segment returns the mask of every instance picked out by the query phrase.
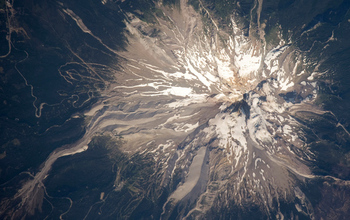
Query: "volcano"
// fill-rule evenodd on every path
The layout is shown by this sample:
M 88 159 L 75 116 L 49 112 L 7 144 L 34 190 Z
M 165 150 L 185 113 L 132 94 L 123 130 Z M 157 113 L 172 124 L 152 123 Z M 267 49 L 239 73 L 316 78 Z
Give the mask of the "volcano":
M 177 1 L 126 0 L 116 1 L 58 1 L 36 2 L 5 1 L 1 9 L 7 29 L 2 58 L 2 84 L 4 95 L 2 154 L 0 154 L 2 183 L 1 217 L 5 219 L 45 219 L 49 218 L 72 219 L 340 219 L 349 217 L 349 134 L 347 74 L 349 52 L 350 3 L 346 1 L 242 1 L 181 0 Z

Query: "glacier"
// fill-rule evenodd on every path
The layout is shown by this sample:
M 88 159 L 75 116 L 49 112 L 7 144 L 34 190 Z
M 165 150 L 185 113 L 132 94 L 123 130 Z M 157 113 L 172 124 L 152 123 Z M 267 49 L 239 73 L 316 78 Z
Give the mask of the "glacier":
M 243 209 L 254 204 L 270 218 L 282 219 L 289 218 L 282 209 L 282 203 L 294 203 L 296 210 L 311 219 L 315 219 L 313 206 L 297 183 L 324 177 L 313 174 L 309 165 L 316 157 L 305 142 L 303 126 L 295 115 L 309 112 L 320 115 L 328 113 L 314 103 L 318 94 L 317 76 L 322 74 L 315 68 L 310 70 L 307 55 L 282 37 L 282 30 L 277 29 L 278 43 L 271 45 L 266 42 L 263 25 L 259 24 L 260 35 L 245 34 L 242 26 L 233 14 L 228 27 L 221 27 L 215 17 L 201 2 L 197 11 L 186 0 L 181 0 L 178 9 L 156 1 L 156 7 L 162 13 L 155 15 L 156 22 L 148 22 L 129 12 L 123 12 L 127 45 L 124 51 L 112 49 L 95 34 L 74 11 L 62 5 L 61 12 L 66 19 L 72 19 L 82 32 L 91 36 L 116 57 L 114 65 L 119 67 L 109 71 L 113 74 L 113 80 L 103 82 L 108 86 L 101 90 L 99 101 L 90 109 L 83 113 L 86 123 L 86 132 L 78 142 L 57 149 L 51 153 L 38 172 L 32 176 L 14 196 L 21 199 L 19 207 L 33 212 L 45 195 L 45 180 L 57 159 L 74 155 L 87 151 L 89 144 L 94 137 L 102 134 L 113 137 L 122 137 L 121 151 L 130 156 L 137 154 L 151 159 L 157 167 L 154 174 L 158 184 L 156 188 L 167 188 L 169 192 L 161 207 L 160 219 L 169 219 L 176 212 L 178 219 L 204 218 L 209 211 L 217 207 L 234 205 Z M 104 67 L 86 64 L 94 78 L 98 78 Z M 124 184 L 123 180 L 115 178 L 114 191 L 120 190 Z M 62 70 L 61 75 L 70 84 L 72 79 L 69 72 Z M 263 2 L 256 0 L 256 8 Z M 102 4 L 108 4 L 108 0 L 103 0 Z M 337 181 L 336 177 L 327 177 Z M 253 26 L 249 31 L 254 32 Z

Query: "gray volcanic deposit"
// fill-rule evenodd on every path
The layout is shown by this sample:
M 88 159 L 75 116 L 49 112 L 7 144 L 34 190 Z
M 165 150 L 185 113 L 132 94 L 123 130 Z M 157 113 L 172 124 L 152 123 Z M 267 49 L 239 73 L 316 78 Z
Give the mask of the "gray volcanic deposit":
M 302 1 L 214 1 L 210 0 L 148 1 L 67 1 L 30 2 L 24 3 L 18 1 L 4 1 L 1 11 L 7 24 L 6 49 L 2 49 L 2 69 L 16 76 L 21 83 L 13 87 L 26 89 L 28 114 L 23 112 L 3 113 L 3 134 L 1 159 L 1 203 L 0 216 L 4 219 L 284 219 L 345 219 L 350 216 L 349 122 L 346 113 L 350 102 L 346 86 L 350 80 L 342 75 L 347 65 L 349 43 L 344 43 L 349 35 L 350 14 L 348 1 L 314 1 L 317 7 Z M 10 131 L 15 129 L 12 120 L 22 125 L 16 138 Z M 2 82 L 4 104 L 11 91 Z M 20 153 L 22 145 L 29 153 Z M 339 56 L 338 63 L 332 59 Z

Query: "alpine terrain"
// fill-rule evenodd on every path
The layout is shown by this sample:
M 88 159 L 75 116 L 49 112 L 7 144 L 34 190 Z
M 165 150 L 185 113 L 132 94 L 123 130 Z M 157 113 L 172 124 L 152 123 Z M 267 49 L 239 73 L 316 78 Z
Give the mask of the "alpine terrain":
M 350 215 L 350 86 L 349 70 L 350 66 L 350 1 L 346 0 L 104 0 L 25 0 L 1 0 L 1 44 L 0 79 L 1 113 L 0 172 L 1 180 L 0 219 L 348 219 Z

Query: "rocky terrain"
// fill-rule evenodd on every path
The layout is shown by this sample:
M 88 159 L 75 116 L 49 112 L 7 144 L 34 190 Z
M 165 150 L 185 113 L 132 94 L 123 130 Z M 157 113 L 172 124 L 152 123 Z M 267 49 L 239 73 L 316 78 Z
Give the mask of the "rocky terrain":
M 64 99 L 54 104 L 37 95 L 35 86 L 21 70 L 20 63 L 26 63 L 34 53 L 14 46 L 11 36 L 22 36 L 26 41 L 35 40 L 35 33 L 30 33 L 30 26 L 23 26 L 18 16 L 20 7 L 14 2 L 7 2 L 3 10 L 7 17 L 8 31 L 7 35 L 8 49 L 3 58 L 9 57 L 13 50 L 24 51 L 14 67 L 29 89 L 35 116 L 38 120 L 48 115 L 48 107 L 61 106 L 67 101 L 75 110 L 60 124 L 54 122 L 41 132 L 44 137 L 50 130 L 62 128 L 70 121 L 79 120 L 82 131 L 70 140 L 57 141 L 57 147 L 46 152 L 39 163 L 19 172 L 17 176 L 2 182 L 1 216 L 5 219 L 29 218 L 92 219 L 100 218 L 137 219 L 321 219 L 347 218 L 349 203 L 349 172 L 347 154 L 349 135 L 347 119 L 326 105 L 326 89 L 337 90 L 331 82 L 335 69 L 329 65 L 329 48 L 338 48 L 332 44 L 342 38 L 341 29 L 348 27 L 349 6 L 346 2 L 329 4 L 319 3 L 319 11 L 328 9 L 329 16 L 315 16 L 298 29 L 292 29 L 293 22 L 283 27 L 283 15 L 278 22 L 271 11 L 273 3 L 262 1 L 166 1 L 139 1 L 138 6 L 126 1 L 103 1 L 94 9 L 107 11 L 96 17 L 97 21 L 108 14 L 113 15 L 100 30 L 82 9 L 71 3 L 51 1 L 47 8 L 54 11 L 64 24 L 49 27 L 56 32 L 74 30 L 83 43 L 72 42 L 65 36 L 60 50 L 66 51 L 68 58 L 57 63 L 56 73 L 64 85 L 71 85 L 74 89 L 57 91 Z M 340 20 L 331 16 L 336 7 L 347 7 Z M 339 164 L 323 158 L 328 154 L 332 158 L 339 154 Z M 329 198 L 339 200 L 339 205 L 328 206 Z M 114 41 L 113 32 L 120 34 L 118 46 Z M 281 4 L 276 13 L 287 9 L 287 5 Z M 297 7 L 301 2 L 291 1 L 289 7 Z M 333 29 L 319 30 L 328 25 L 327 18 Z M 30 6 L 23 5 L 24 15 Z M 315 32 L 319 39 L 311 40 Z M 49 21 L 42 26 L 55 25 Z M 323 32 L 330 33 L 322 39 Z

